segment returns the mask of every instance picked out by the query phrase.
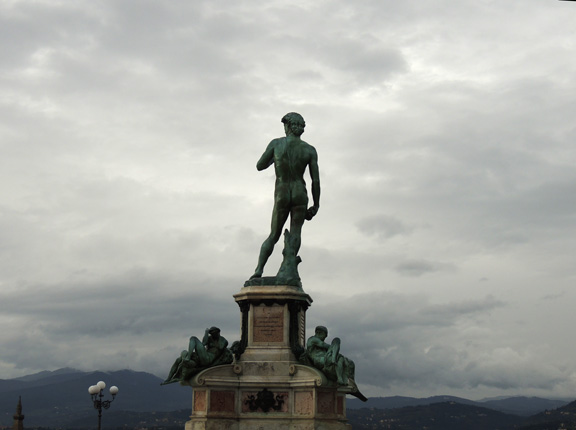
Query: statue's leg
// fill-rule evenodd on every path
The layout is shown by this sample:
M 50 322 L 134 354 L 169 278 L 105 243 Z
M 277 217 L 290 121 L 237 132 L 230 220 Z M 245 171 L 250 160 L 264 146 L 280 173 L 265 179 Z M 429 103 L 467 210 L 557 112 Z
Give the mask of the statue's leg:
M 186 358 L 190 359 L 192 355 L 193 352 L 195 351 L 198 344 L 202 345 L 202 342 L 195 336 L 191 336 L 193 337 L 190 337 L 188 349 Z
M 172 379 L 176 373 L 180 365 L 181 361 L 181 360 L 179 357 L 175 362 L 171 368 L 168 376 L 164 382 L 165 383 L 172 380 Z
M 202 366 L 209 366 L 212 362 L 212 356 L 207 352 L 205 347 L 202 343 L 198 338 L 194 336 L 190 338 L 190 349 L 193 345 L 196 358 L 197 357 L 198 364 Z M 192 348 L 188 351 L 192 352 Z
M 275 199 L 274 209 L 273 209 L 271 225 L 271 232 L 267 239 L 262 243 L 257 266 L 254 273 L 251 278 L 257 278 L 262 276 L 265 265 L 273 251 L 275 245 L 278 241 L 281 235 L 283 227 L 289 215 L 289 211 L 284 202 L 278 199 Z
M 329 349 L 329 353 L 331 354 L 331 361 L 335 363 L 338 361 L 339 354 L 341 341 L 338 337 L 337 337 L 332 340 L 331 345 Z
M 332 340 L 330 347 L 329 346 L 327 353 L 327 360 L 334 364 L 334 366 L 338 382 L 341 385 L 347 385 L 345 357 L 339 354 L 341 342 L 340 339 L 337 337 Z
M 343 356 L 339 356 L 337 361 L 336 362 L 335 370 L 336 372 L 337 380 L 339 385 L 347 385 L 348 381 L 346 373 L 345 362 L 345 360 Z
M 176 359 L 173 365 L 170 370 L 169 374 L 165 381 L 161 385 L 167 384 L 173 382 L 178 372 L 181 368 L 182 361 L 184 356 L 187 352 L 188 351 L 182 351 L 181 356 Z
M 290 232 L 293 238 L 293 243 L 295 254 L 297 256 L 301 243 L 301 233 L 302 229 L 305 219 L 307 209 L 306 204 L 302 205 L 295 206 L 291 209 L 291 213 Z
M 355 379 L 355 365 L 354 361 L 351 360 L 345 357 L 346 369 L 346 374 L 348 378 L 354 381 Z
M 291 216 L 290 231 L 286 230 L 284 239 L 283 260 L 279 270 L 276 278 L 288 282 L 300 281 L 300 277 L 298 271 L 298 265 L 301 261 L 298 253 L 301 243 L 301 230 L 305 218 L 306 206 L 300 206 L 291 208 Z
M 250 279 L 254 278 L 258 278 L 262 277 L 264 267 L 268 259 L 273 252 L 274 246 L 278 239 L 275 240 L 269 236 L 263 243 L 261 247 L 259 256 L 257 266 L 254 273 L 250 278 Z

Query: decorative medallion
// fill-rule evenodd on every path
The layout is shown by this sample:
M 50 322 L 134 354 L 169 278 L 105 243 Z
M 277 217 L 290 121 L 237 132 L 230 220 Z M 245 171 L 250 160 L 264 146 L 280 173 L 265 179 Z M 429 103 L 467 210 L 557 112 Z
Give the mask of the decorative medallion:
M 266 387 L 264 389 L 256 394 L 256 396 L 252 395 L 248 395 L 247 400 L 244 402 L 248 407 L 253 412 L 259 409 L 264 412 L 269 412 L 270 410 L 277 411 L 281 411 L 282 407 L 284 403 L 283 394 L 281 394 L 274 396 L 273 392 L 269 391 Z

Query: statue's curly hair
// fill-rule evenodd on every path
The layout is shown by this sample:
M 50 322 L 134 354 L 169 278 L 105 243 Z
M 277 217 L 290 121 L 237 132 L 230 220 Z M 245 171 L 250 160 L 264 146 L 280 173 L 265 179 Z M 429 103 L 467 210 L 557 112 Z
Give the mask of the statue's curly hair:
M 285 115 L 280 122 L 287 124 L 294 135 L 299 136 L 304 132 L 305 124 L 303 117 L 299 114 L 295 112 L 290 112 Z

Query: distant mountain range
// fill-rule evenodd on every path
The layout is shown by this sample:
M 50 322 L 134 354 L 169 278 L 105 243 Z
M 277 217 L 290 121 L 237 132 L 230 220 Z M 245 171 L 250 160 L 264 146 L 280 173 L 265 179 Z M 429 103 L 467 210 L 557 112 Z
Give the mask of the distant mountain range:
M 413 406 L 391 409 L 364 408 L 360 409 L 348 409 L 347 414 L 353 430 L 378 430 L 382 429 L 395 430 L 576 430 L 576 401 L 554 410 L 545 411 L 528 418 L 467 404 L 450 401 L 425 405 Z
M 161 379 L 149 373 L 126 370 L 111 372 L 84 372 L 66 368 L 51 372 L 47 371 L 10 380 L 0 380 L 0 426 L 11 426 L 19 395 L 22 397 L 25 428 L 37 427 L 71 429 L 81 429 L 96 426 L 97 415 L 88 393 L 88 387 L 103 379 L 107 384 L 105 399 L 111 399 L 107 389 L 113 385 L 119 386 L 119 392 L 111 406 L 103 415 L 103 428 L 146 428 L 182 429 L 191 412 L 191 388 L 173 384 L 160 387 Z M 450 396 L 437 396 L 426 398 L 398 397 L 400 396 L 371 398 L 365 403 L 353 398 L 347 401 L 348 415 L 354 430 L 385 429 L 420 430 L 426 428 L 432 430 L 494 430 L 499 429 L 548 430 L 547 424 L 565 421 L 576 418 L 576 402 L 568 404 L 568 400 L 553 400 L 531 397 L 514 397 L 476 401 Z M 561 427 L 557 425 L 553 430 L 573 427 Z
M 401 408 L 411 406 L 422 406 L 436 403 L 451 402 L 466 405 L 476 406 L 510 414 L 527 417 L 543 411 L 559 408 L 569 403 L 570 399 L 553 400 L 535 397 L 523 397 L 519 396 L 513 397 L 475 401 L 452 396 L 436 396 L 425 398 L 418 398 L 394 396 L 395 397 L 381 397 L 371 398 L 366 402 L 362 402 L 357 399 L 351 399 L 347 401 L 347 408 L 351 409 L 370 408 L 375 408 L 383 410 Z
M 521 417 L 471 405 L 458 403 L 449 401 L 425 405 L 411 406 L 393 409 L 349 409 L 347 414 L 353 430 L 373 430 L 380 429 L 403 430 L 509 430 L 517 428 L 525 419 Z
M 537 414 L 531 417 L 524 422 L 522 427 L 519 427 L 519 430 L 556 430 L 561 429 L 572 430 L 576 430 L 576 402 L 572 402 L 567 405 L 554 410 L 548 410 Z
M 112 399 L 107 389 L 113 385 L 118 386 L 119 392 L 106 415 L 113 411 L 132 411 L 139 412 L 188 410 L 190 415 L 192 392 L 190 388 L 174 384 L 160 387 L 161 379 L 149 373 L 126 370 L 111 372 L 83 372 L 67 368 L 51 372 L 45 371 L 36 374 L 8 380 L 0 380 L 0 426 L 12 426 L 14 413 L 20 395 L 23 401 L 24 427 L 67 427 L 70 422 L 86 418 L 86 426 L 92 426 L 96 423 L 97 413 L 93 406 L 88 390 L 89 386 L 93 385 L 102 380 L 107 384 L 105 399 Z

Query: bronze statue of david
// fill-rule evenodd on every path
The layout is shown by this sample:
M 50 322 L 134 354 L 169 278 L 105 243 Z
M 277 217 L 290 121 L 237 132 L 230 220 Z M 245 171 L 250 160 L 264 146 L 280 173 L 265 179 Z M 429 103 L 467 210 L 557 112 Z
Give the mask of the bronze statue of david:
M 274 196 L 274 205 L 272 215 L 270 234 L 262 244 L 256 269 L 250 279 L 262 277 L 264 267 L 282 233 L 283 226 L 290 216 L 290 231 L 286 232 L 285 261 L 279 272 L 278 277 L 298 278 L 296 267 L 299 261 L 297 254 L 301 244 L 301 231 L 305 220 L 310 220 L 318 213 L 320 200 L 320 183 L 317 152 L 314 147 L 301 139 L 305 126 L 305 121 L 300 114 L 292 112 L 285 115 L 282 119 L 286 136 L 272 140 L 257 163 L 257 168 L 259 172 L 274 164 L 276 178 Z M 308 196 L 304 175 L 307 168 L 310 174 L 313 205 L 308 208 Z M 286 252 L 293 254 L 293 263 L 286 263 Z

